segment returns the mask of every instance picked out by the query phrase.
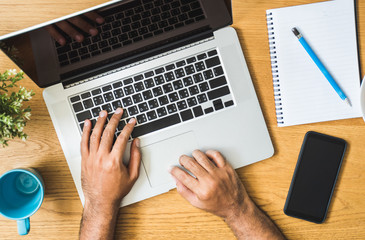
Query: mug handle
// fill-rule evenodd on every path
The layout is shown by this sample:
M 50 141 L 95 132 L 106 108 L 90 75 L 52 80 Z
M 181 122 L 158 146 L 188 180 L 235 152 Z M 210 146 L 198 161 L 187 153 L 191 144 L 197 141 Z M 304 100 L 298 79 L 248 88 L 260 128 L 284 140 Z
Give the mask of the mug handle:
M 26 219 L 17 220 L 17 224 L 18 230 L 19 235 L 27 235 L 29 233 L 30 227 L 30 222 L 29 218 L 24 218 Z

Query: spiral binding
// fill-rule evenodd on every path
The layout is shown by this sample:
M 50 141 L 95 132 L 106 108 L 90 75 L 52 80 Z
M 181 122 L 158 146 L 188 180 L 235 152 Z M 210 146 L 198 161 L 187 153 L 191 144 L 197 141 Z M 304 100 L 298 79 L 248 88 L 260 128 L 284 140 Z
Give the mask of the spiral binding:
M 271 62 L 272 70 L 273 83 L 274 93 L 275 104 L 277 121 L 278 125 L 284 124 L 283 112 L 280 85 L 279 73 L 278 69 L 277 56 L 275 39 L 275 35 L 273 23 L 273 16 L 272 12 L 266 14 L 268 31 L 268 36 Z

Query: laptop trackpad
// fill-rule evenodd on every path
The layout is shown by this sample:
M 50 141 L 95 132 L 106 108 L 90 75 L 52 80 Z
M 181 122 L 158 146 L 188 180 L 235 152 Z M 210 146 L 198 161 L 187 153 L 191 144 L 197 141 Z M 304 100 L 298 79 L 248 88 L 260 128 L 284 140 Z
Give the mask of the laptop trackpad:
M 195 136 L 193 132 L 189 132 L 149 145 L 142 147 L 142 161 L 150 183 L 151 187 L 157 187 L 164 184 L 174 181 L 168 171 L 168 168 L 173 165 L 179 165 L 179 157 L 184 154 L 187 155 L 191 155 L 192 151 L 198 148 Z

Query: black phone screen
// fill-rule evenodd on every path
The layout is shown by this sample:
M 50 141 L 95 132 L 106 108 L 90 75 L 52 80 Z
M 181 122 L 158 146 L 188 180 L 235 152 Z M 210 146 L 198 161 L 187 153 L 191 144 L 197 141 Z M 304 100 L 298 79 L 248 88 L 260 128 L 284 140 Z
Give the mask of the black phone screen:
M 308 132 L 305 137 L 299 156 L 284 209 L 285 214 L 307 220 L 319 223 L 323 222 L 325 218 L 332 194 L 341 165 L 347 145 L 345 140 L 314 132 Z

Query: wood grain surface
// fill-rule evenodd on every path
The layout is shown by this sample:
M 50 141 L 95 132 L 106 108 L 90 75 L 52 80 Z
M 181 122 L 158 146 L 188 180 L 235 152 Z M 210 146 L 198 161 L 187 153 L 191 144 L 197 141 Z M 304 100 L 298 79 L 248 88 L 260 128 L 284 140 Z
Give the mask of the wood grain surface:
M 234 26 L 238 33 L 242 47 L 269 130 L 275 149 L 275 155 L 271 158 L 237 170 L 251 197 L 273 220 L 289 239 L 365 239 L 365 160 L 365 124 L 361 118 L 281 128 L 277 127 L 276 122 L 266 24 L 265 10 L 275 8 L 315 2 L 320 0 L 233 0 L 234 8 Z M 29 104 L 32 109 L 32 116 L 25 130 L 30 138 L 25 142 L 18 140 L 11 141 L 8 148 L 0 149 L 0 174 L 17 167 L 32 167 L 38 169 L 44 177 L 46 188 L 45 200 L 41 208 L 31 219 L 31 230 L 28 236 L 21 237 L 17 235 L 16 222 L 0 217 L 0 239 L 77 239 L 82 211 L 82 206 L 42 96 L 42 90 L 27 77 L 20 85 L 34 90 L 36 94 Z M 348 142 L 349 146 L 339 178 L 326 222 L 322 224 L 311 223 L 286 216 L 283 212 L 283 208 L 303 137 L 308 130 L 316 131 L 343 138 Z M 233 235 L 225 223 L 219 218 L 192 207 L 177 194 L 175 190 L 121 209 L 119 215 L 115 239 L 234 239 Z M 105 2 L 105 0 L 0 0 L 0 35 L 2 35 L 28 27 Z M 358 26 L 361 67 L 365 68 L 365 1 L 358 0 Z M 0 52 L 0 71 L 7 69 L 17 68 L 4 54 Z

